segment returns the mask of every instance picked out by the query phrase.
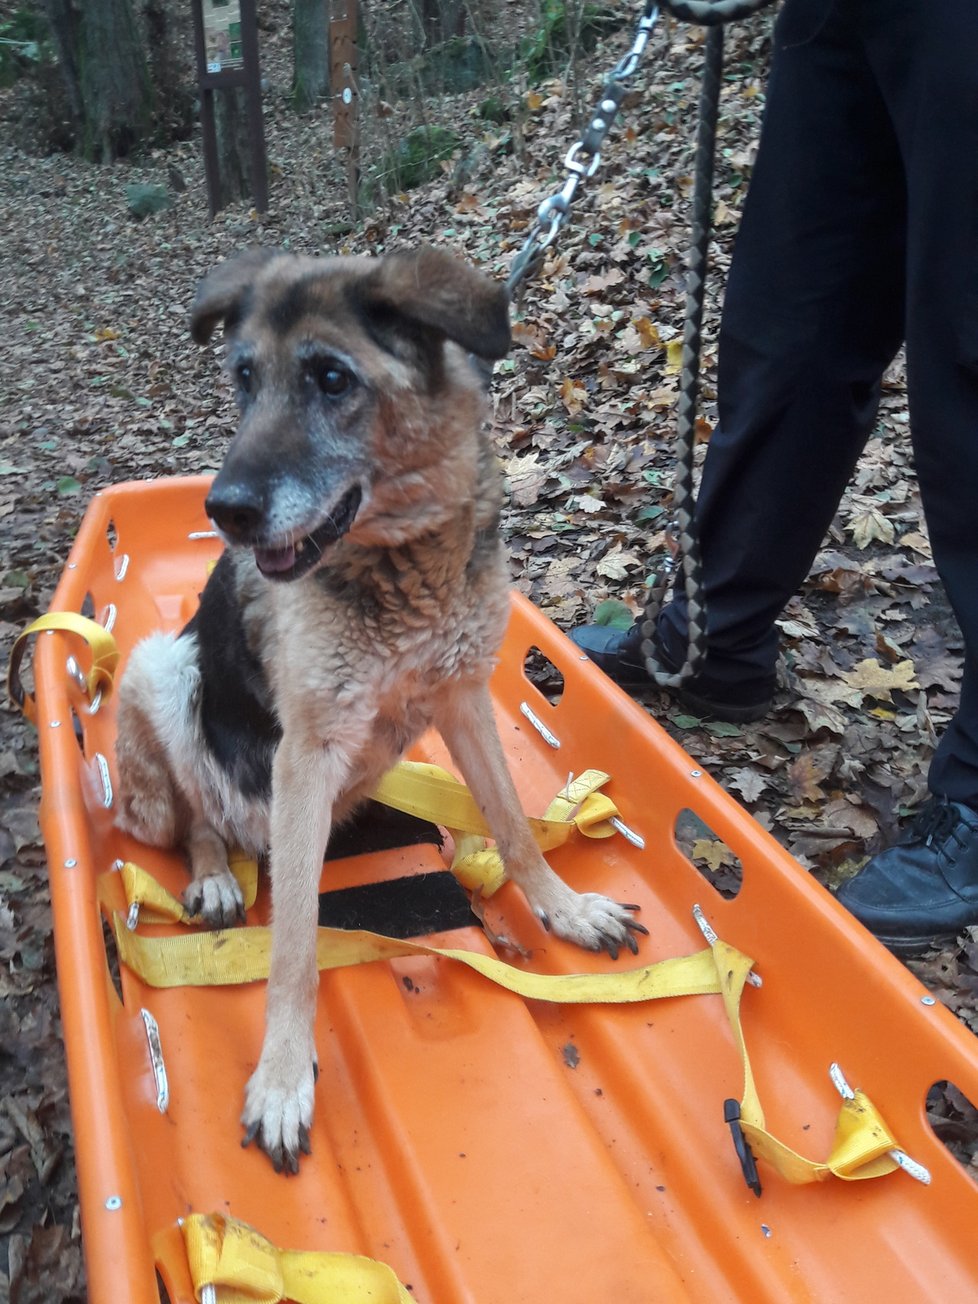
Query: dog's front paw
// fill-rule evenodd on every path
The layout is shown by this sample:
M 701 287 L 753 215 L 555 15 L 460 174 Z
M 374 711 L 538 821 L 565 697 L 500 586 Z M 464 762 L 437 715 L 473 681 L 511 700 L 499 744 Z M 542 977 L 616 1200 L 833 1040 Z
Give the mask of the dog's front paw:
M 648 929 L 633 917 L 639 906 L 631 904 L 619 903 L 596 893 L 577 894 L 568 888 L 558 899 L 535 908 L 535 912 L 547 930 L 586 949 L 607 952 L 613 959 L 617 959 L 621 948 L 625 947 L 634 955 L 638 954 L 637 934 L 648 935 Z
M 260 1061 L 246 1088 L 245 1105 L 241 1120 L 246 1132 L 241 1144 L 246 1147 L 255 1139 L 271 1160 L 276 1172 L 297 1173 L 299 1168 L 299 1154 L 311 1154 L 309 1131 L 312 1122 L 314 1087 L 318 1071 L 313 1053 L 303 1060 L 294 1055 L 280 1056 L 263 1051 Z
M 186 888 L 183 895 L 184 905 L 190 915 L 202 919 L 206 926 L 212 929 L 228 928 L 243 922 L 245 917 L 245 907 L 241 888 L 231 870 L 226 870 L 194 879 Z

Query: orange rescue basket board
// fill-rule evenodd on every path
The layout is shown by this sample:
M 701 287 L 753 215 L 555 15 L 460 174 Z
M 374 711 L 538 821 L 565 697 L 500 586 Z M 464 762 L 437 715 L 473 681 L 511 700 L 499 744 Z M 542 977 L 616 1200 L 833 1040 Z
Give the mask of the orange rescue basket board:
M 119 860 L 136 860 L 178 894 L 186 877 L 180 859 L 141 846 L 114 829 L 109 789 L 114 779 L 114 698 L 90 714 L 65 659 L 86 654 L 69 634 L 41 635 L 33 657 L 43 780 L 42 825 L 47 846 L 90 1300 L 134 1303 L 195 1298 L 178 1221 L 193 1213 L 233 1215 L 283 1249 L 349 1252 L 386 1262 L 419 1304 L 651 1304 L 662 1301 L 940 1301 L 978 1297 L 978 1188 L 930 1130 L 924 1104 L 931 1085 L 947 1079 L 978 1101 L 978 1043 L 641 710 L 581 657 L 560 631 L 518 596 L 492 688 L 501 733 L 525 811 L 539 815 L 573 771 L 604 769 L 623 823 L 645 841 L 572 839 L 549 856 L 570 885 L 639 904 L 648 928 L 639 959 L 590 955 L 543 934 L 512 884 L 493 898 L 496 925 L 533 951 L 515 967 L 555 973 L 610 971 L 702 949 L 696 902 L 722 938 L 753 958 L 764 985 L 744 991 L 742 1022 L 769 1129 L 797 1151 L 820 1159 L 829 1152 L 840 1100 L 827 1075 L 832 1061 L 873 1100 L 903 1150 L 931 1171 L 928 1186 L 897 1170 L 875 1180 L 791 1185 L 761 1162 L 762 1197 L 747 1189 L 724 1117 L 724 1099 L 741 1097 L 744 1071 L 719 997 L 704 995 L 626 1005 L 555 1005 L 521 998 L 450 961 L 416 955 L 323 972 L 317 1013 L 318 1081 L 311 1151 L 297 1177 L 278 1176 L 257 1148 L 241 1149 L 239 1117 L 245 1083 L 258 1057 L 263 1026 L 264 986 L 151 988 L 123 966 L 120 998 L 110 973 L 97 881 Z M 204 477 L 124 485 L 99 494 L 88 511 L 52 606 L 111 616 L 123 661 L 137 640 L 158 627 L 177 629 L 190 617 L 218 545 L 203 514 Z M 676 845 L 675 821 L 689 809 L 740 857 L 744 882 L 735 900 L 722 899 Z M 430 845 L 334 860 L 324 867 L 324 891 L 445 868 L 440 852 Z M 564 693 L 554 706 L 525 677 L 528 649 L 539 648 L 563 673 Z M 170 1090 L 166 1112 L 159 1110 L 143 1010 L 156 1020 Z M 485 953 L 492 949 L 477 925 L 432 940 Z M 412 756 L 451 767 L 440 739 L 427 735 Z M 268 920 L 264 887 L 247 923 Z

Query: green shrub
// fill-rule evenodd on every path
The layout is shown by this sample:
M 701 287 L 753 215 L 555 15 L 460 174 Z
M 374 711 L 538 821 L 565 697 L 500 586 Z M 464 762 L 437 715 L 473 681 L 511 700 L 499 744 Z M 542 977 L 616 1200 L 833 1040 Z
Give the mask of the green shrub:
M 545 0 L 542 10 L 540 25 L 534 35 L 525 40 L 519 52 L 531 81 L 541 81 L 561 70 L 570 53 L 570 31 L 565 0 Z M 625 20 L 623 13 L 592 3 L 585 3 L 579 16 L 579 40 L 583 51 L 592 51 L 600 39 L 621 26 Z
M 0 24 L 0 87 L 9 87 L 22 76 L 36 70 L 42 61 L 50 61 L 52 57 L 51 35 L 47 19 L 42 12 L 20 8 Z
M 448 128 L 436 126 L 415 128 L 384 156 L 381 171 L 388 191 L 407 190 L 423 185 L 437 177 L 441 171 L 440 163 L 451 156 L 460 145 L 460 138 Z

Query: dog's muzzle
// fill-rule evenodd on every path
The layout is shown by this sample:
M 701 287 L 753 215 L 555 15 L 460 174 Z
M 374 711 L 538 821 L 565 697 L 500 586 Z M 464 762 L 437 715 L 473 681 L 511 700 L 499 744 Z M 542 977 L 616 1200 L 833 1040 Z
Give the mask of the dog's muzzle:
M 289 538 L 287 542 L 266 544 L 261 542 L 265 515 L 265 504 L 257 499 L 251 499 L 237 487 L 221 492 L 212 491 L 205 504 L 208 514 L 231 543 L 252 546 L 258 570 L 269 580 L 287 582 L 298 579 L 315 567 L 328 547 L 346 534 L 352 526 L 362 501 L 362 489 L 356 484 L 338 501 L 317 527 L 308 533 Z

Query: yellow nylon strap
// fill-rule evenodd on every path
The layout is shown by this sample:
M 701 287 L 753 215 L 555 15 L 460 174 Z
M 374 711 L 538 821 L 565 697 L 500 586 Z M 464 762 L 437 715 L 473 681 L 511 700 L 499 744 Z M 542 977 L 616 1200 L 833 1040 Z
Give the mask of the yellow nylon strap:
M 182 902 L 174 896 L 148 872 L 133 862 L 125 862 L 119 871 L 129 907 L 139 906 L 138 918 L 145 922 L 192 923 L 197 920 L 187 912 Z M 229 857 L 229 865 L 241 889 L 245 908 L 250 909 L 254 904 L 257 894 L 258 870 L 257 863 L 242 853 L 232 853 Z M 104 893 L 101 898 L 111 909 L 111 897 Z
M 8 665 L 7 686 L 8 696 L 36 726 L 37 716 L 35 697 L 24 689 L 19 672 L 29 638 L 35 634 L 51 630 L 72 633 L 82 638 L 90 647 L 92 656 L 91 667 L 86 677 L 86 687 L 90 702 L 100 690 L 104 699 L 111 692 L 120 654 L 113 637 L 100 623 L 73 612 L 49 612 L 31 623 L 18 637 L 13 646 Z
M 287 1300 L 299 1304 L 410 1304 L 411 1296 L 387 1264 L 352 1254 L 279 1249 L 249 1225 L 221 1214 L 191 1214 L 182 1221 L 182 1231 L 196 1299 L 201 1302 L 205 1286 L 215 1289 L 217 1304 L 278 1304 Z
M 755 961 L 719 939 L 703 951 L 660 961 L 637 969 L 587 974 L 549 975 L 516 969 L 491 956 L 456 948 L 438 948 L 368 932 L 320 927 L 317 931 L 317 964 L 320 971 L 403 956 L 423 955 L 456 961 L 522 998 L 561 1004 L 630 1003 L 669 997 L 720 993 L 743 1068 L 744 1082 L 740 1123 L 755 1156 L 766 1160 L 791 1184 L 805 1184 L 836 1176 L 847 1181 L 882 1176 L 898 1167 L 888 1152 L 900 1147 L 870 1100 L 860 1091 L 842 1103 L 829 1159 L 824 1164 L 802 1157 L 767 1131 L 742 1028 L 740 1008 L 744 986 Z M 232 985 L 267 979 L 271 953 L 271 929 L 258 927 L 147 938 L 129 929 L 118 911 L 111 916 L 120 960 L 143 981 L 153 987 Z M 139 876 L 151 877 L 134 867 L 138 874 L 123 876 L 127 886 Z
M 713 947 L 721 994 L 744 1071 L 744 1090 L 741 1102 L 741 1126 L 755 1156 L 766 1160 L 790 1183 L 803 1184 L 827 1179 L 831 1175 L 847 1180 L 859 1180 L 883 1175 L 899 1167 L 887 1153 L 899 1145 L 864 1092 L 856 1091 L 853 1099 L 844 1100 L 838 1118 L 832 1149 L 826 1163 L 817 1163 L 798 1154 L 768 1132 L 754 1080 L 740 1018 L 740 1006 L 743 989 L 753 961 L 718 938 Z
M 449 829 L 456 846 L 451 870 L 468 890 L 480 889 L 483 897 L 490 897 L 505 881 L 505 870 L 497 850 L 486 847 L 485 840 L 491 833 L 469 789 L 441 767 L 419 762 L 402 762 L 384 776 L 373 794 L 374 800 Z M 597 790 L 610 780 L 606 773 L 589 769 L 570 781 L 550 805 L 542 818 L 527 818 L 537 844 L 544 853 L 564 844 L 576 829 L 592 839 L 613 836 L 616 831 L 609 821 L 619 813 L 613 802 Z
M 471 892 L 478 888 L 484 898 L 492 895 L 507 879 L 500 855 L 494 848 L 487 848 L 481 831 L 486 826 L 468 789 L 440 767 L 403 761 L 384 776 L 375 794 L 375 799 L 449 828 L 456 843 L 451 869 L 461 884 Z M 612 801 L 596 790 L 610 779 L 604 772 L 589 769 L 567 784 L 552 802 L 541 819 L 527 819 L 542 850 L 550 850 L 566 841 L 576 828 L 591 838 L 604 838 L 616 832 L 608 821 L 618 813 Z M 128 861 L 121 870 L 128 905 L 138 904 L 140 916 L 147 922 L 192 922 L 181 902 L 142 868 Z M 229 864 L 242 890 L 246 909 L 253 905 L 257 891 L 257 865 L 239 852 L 229 856 Z M 111 909 L 111 897 L 105 902 Z
M 589 974 L 547 975 L 517 969 L 491 956 L 456 948 L 439 948 L 364 931 L 320 927 L 317 931 L 317 967 L 322 971 L 380 960 L 421 954 L 462 963 L 501 987 L 525 998 L 558 1003 L 633 1003 L 658 997 L 718 993 L 719 983 L 712 954 L 708 949 L 691 955 L 668 959 L 634 970 Z M 264 980 L 268 977 L 271 949 L 271 929 L 262 926 L 152 938 L 128 930 L 120 913 L 113 914 L 113 926 L 120 959 L 148 986 L 159 987 L 232 985 Z

